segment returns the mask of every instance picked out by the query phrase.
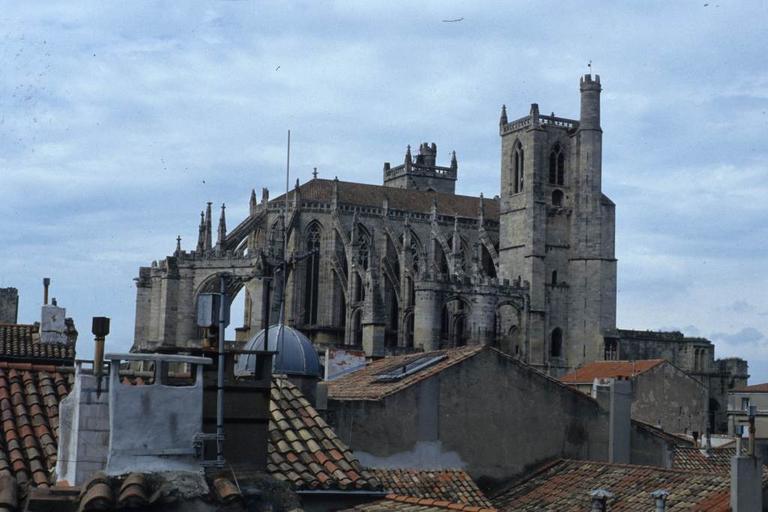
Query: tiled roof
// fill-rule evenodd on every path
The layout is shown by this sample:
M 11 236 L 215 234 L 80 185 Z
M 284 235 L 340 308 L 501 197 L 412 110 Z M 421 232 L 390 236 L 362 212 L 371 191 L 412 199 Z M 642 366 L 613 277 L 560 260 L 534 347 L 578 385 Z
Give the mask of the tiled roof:
M 366 367 L 343 376 L 335 380 L 328 382 L 328 397 L 335 400 L 379 400 L 432 376 L 460 362 L 477 354 L 483 350 L 483 346 L 468 346 L 466 347 L 406 355 L 388 357 L 369 363 Z M 384 382 L 376 380 L 376 376 L 426 356 L 443 356 L 447 357 L 421 370 L 397 380 Z
M 709 450 L 704 450 L 696 447 L 674 446 L 672 453 L 672 468 L 691 471 L 712 472 L 726 474 L 730 471 L 731 458 L 735 455 L 735 446 L 730 446 L 722 448 L 713 448 Z
M 39 337 L 39 326 L 30 324 L 0 324 L 0 358 L 7 360 L 13 359 L 29 361 L 67 363 L 74 362 L 76 334 L 70 333 L 70 340 L 66 343 L 41 343 Z
M 469 475 L 465 471 L 456 469 L 436 470 L 393 469 L 371 469 L 370 472 L 381 482 L 382 488 L 395 495 L 438 500 L 447 500 L 451 502 L 488 508 L 493 506 Z
M 563 376 L 560 380 L 565 383 L 572 384 L 591 383 L 597 378 L 627 378 L 637 376 L 666 361 L 663 359 L 651 359 L 649 360 L 625 361 L 597 361 L 586 364 L 574 371 Z
M 504 490 L 490 500 L 500 511 L 514 511 L 519 512 L 536 511 L 579 512 L 590 510 L 589 492 L 596 489 L 605 489 L 614 495 L 608 502 L 608 509 L 617 512 L 645 512 L 654 508 L 650 493 L 660 489 L 668 490 L 667 512 L 706 510 L 698 504 L 718 497 L 729 489 L 731 479 L 726 474 L 700 473 L 646 466 L 613 464 L 589 461 L 559 460 L 544 467 L 523 481 Z
M 449 216 L 458 216 L 466 218 L 477 218 L 479 214 L 480 198 L 469 196 L 395 188 L 387 186 L 338 181 L 338 202 L 344 204 L 381 208 L 386 198 L 388 202 L 388 208 L 398 210 L 430 214 L 434 198 L 438 214 Z M 322 179 L 313 179 L 299 186 L 299 193 L 302 201 L 331 203 L 333 194 L 334 180 Z M 483 198 L 485 219 L 498 221 L 499 213 L 499 199 Z M 276 204 L 282 204 L 284 194 L 270 201 Z M 289 201 L 293 200 L 294 190 L 288 193 Z
M 382 500 L 357 506 L 346 511 L 347 512 L 355 511 L 362 512 L 444 512 L 447 510 L 454 511 L 477 512 L 495 512 L 494 508 L 462 504 L 438 499 L 424 498 L 409 496 L 402 496 L 395 494 L 389 494 Z
M 745 393 L 768 393 L 768 383 L 763 383 L 761 384 L 752 385 L 748 386 L 745 386 L 731 390 L 730 392 Z
M 271 391 L 268 457 L 267 470 L 276 478 L 287 481 L 294 489 L 324 489 L 377 490 L 381 487 L 375 476 L 363 468 L 347 446 L 342 442 L 313 407 L 309 403 L 298 388 L 286 379 L 275 378 Z
M 50 481 L 49 472 L 56 464 L 59 421 L 59 403 L 70 390 L 73 374 L 65 368 L 24 363 L 0 362 L 0 474 L 8 474 L 13 476 L 23 489 L 28 484 L 39 486 L 47 486 Z

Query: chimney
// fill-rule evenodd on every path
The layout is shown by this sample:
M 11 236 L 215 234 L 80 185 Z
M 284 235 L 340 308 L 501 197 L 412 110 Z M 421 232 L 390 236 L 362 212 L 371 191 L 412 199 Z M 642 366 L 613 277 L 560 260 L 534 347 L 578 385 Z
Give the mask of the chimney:
M 763 466 L 761 458 L 754 454 L 755 419 L 757 412 L 756 406 L 750 406 L 748 419 L 749 423 L 749 445 L 747 454 L 743 455 L 740 452 L 740 443 L 738 443 L 736 453 L 731 460 L 730 506 L 733 512 L 762 512 L 762 470 Z
M 630 464 L 630 450 L 631 444 L 630 440 L 631 426 L 631 381 L 627 379 L 613 379 L 610 384 L 609 427 L 609 462 L 613 463 Z
M 613 494 L 603 489 L 596 489 L 590 492 L 591 500 L 591 512 L 607 512 L 608 508 L 607 503 L 608 499 L 613 497 Z
M 650 494 L 654 500 L 655 508 L 655 512 L 665 512 L 666 508 L 666 503 L 669 493 L 669 492 L 663 489 L 658 490 L 654 491 Z
M 41 315 L 40 338 L 41 343 L 49 343 L 53 344 L 60 343 L 67 343 L 66 309 L 57 306 L 56 299 L 53 299 L 52 304 L 48 305 L 48 298 L 50 279 L 45 277 L 44 282 L 44 304 L 41 309 Z
M 0 323 L 16 324 L 18 320 L 18 289 L 11 287 L 7 288 L 0 288 Z

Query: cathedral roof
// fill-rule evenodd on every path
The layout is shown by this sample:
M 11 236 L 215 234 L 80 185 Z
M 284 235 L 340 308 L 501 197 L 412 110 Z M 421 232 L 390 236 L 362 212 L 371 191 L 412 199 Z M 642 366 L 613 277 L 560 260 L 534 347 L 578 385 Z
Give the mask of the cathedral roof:
M 338 202 L 343 204 L 381 208 L 385 198 L 388 202 L 388 207 L 392 209 L 426 214 L 430 214 L 434 198 L 438 214 L 448 216 L 458 216 L 466 218 L 478 218 L 481 198 L 477 197 L 399 188 L 377 185 L 338 181 Z M 299 186 L 299 193 L 302 201 L 330 203 L 332 199 L 335 180 L 323 179 L 313 179 Z M 484 215 L 487 220 L 498 221 L 499 215 L 499 199 L 483 198 Z M 277 205 L 286 199 L 282 195 L 269 202 Z M 289 201 L 293 201 L 294 191 L 288 193 Z

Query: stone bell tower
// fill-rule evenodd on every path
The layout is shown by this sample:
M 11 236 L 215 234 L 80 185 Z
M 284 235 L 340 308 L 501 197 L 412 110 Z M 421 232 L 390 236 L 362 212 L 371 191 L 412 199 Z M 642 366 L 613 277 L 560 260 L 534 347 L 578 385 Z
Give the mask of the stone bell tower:
M 579 121 L 540 113 L 537 103 L 532 105 L 527 116 L 509 122 L 504 106 L 500 121 L 500 134 L 502 138 L 499 270 L 502 279 L 530 284 L 530 309 L 523 357 L 531 363 L 558 374 L 583 362 L 603 358 L 604 337 L 615 331 L 616 288 L 616 261 L 614 257 L 614 204 L 601 192 L 602 132 L 600 125 L 600 76 L 585 75 L 580 81 L 581 113 Z

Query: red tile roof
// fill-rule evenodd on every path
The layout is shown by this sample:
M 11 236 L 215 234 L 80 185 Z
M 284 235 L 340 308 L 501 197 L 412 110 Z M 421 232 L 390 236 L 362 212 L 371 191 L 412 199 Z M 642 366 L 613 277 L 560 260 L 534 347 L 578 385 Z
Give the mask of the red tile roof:
M 69 335 L 69 341 L 65 343 L 41 343 L 39 337 L 39 326 L 35 324 L 0 324 L 0 357 L 4 360 L 20 360 L 34 362 L 54 362 L 58 364 L 73 364 L 75 356 L 75 347 L 77 334 L 70 320 L 71 329 Z
M 476 197 L 443 193 L 412 190 L 376 185 L 338 181 L 338 201 L 343 204 L 381 208 L 386 197 L 389 209 L 430 214 L 434 198 L 438 214 L 449 216 L 458 215 L 465 218 L 477 218 L 479 214 L 480 198 Z M 300 185 L 299 192 L 302 202 L 317 202 L 330 203 L 333 195 L 334 180 L 322 179 L 314 179 Z M 485 219 L 498 221 L 499 213 L 499 199 L 483 198 Z M 282 205 L 284 194 L 269 202 Z M 294 190 L 288 193 L 289 201 L 293 200 Z
M 59 420 L 59 403 L 67 394 L 71 387 L 73 374 L 70 368 L 57 368 L 53 366 L 35 365 L 28 363 L 18 363 L 0 362 L 0 474 L 8 474 L 13 476 L 23 489 L 28 485 L 39 486 L 46 486 L 50 484 L 50 472 L 56 465 Z
M 363 468 L 347 446 L 342 442 L 314 408 L 309 403 L 298 388 L 286 379 L 275 378 L 271 392 L 268 457 L 267 471 L 277 478 L 286 481 L 295 489 L 323 489 L 376 490 L 380 489 L 380 484 L 373 474 Z
M 447 500 L 451 502 L 487 508 L 492 506 L 490 502 L 472 479 L 465 471 L 457 469 L 425 470 L 407 469 L 371 469 L 370 471 L 381 483 L 383 488 L 389 492 L 396 495 L 438 500 Z
M 595 489 L 604 489 L 615 495 L 608 501 L 608 510 L 620 512 L 645 512 L 654 508 L 650 493 L 656 490 L 663 489 L 668 491 L 667 512 L 675 512 L 697 510 L 711 510 L 700 505 L 720 498 L 723 492 L 729 492 L 730 478 L 726 474 L 693 472 L 646 466 L 612 464 L 588 461 L 560 460 L 545 466 L 526 479 L 496 494 L 490 501 L 500 510 L 520 512 L 533 511 L 581 512 L 590 509 L 589 492 Z
M 582 384 L 591 383 L 597 378 L 601 379 L 606 378 L 627 378 L 636 376 L 649 370 L 666 361 L 663 359 L 652 359 L 648 360 L 626 361 L 597 361 L 586 364 L 574 371 L 561 377 L 562 382 L 570 384 Z
M 454 511 L 477 512 L 495 512 L 494 508 L 462 504 L 439 499 L 421 498 L 410 496 L 402 496 L 395 494 L 390 494 L 385 497 L 385 499 L 361 505 L 347 510 L 346 512 L 356 511 L 362 512 L 444 512 L 447 510 Z
M 761 383 L 763 384 L 758 384 L 736 388 L 729 392 L 746 393 L 768 393 L 768 383 Z
M 366 367 L 343 376 L 335 380 L 328 382 L 328 397 L 335 400 L 379 400 L 437 374 L 446 369 L 479 353 L 483 350 L 484 346 L 468 346 L 460 348 L 397 356 L 388 357 L 369 363 Z M 377 381 L 377 376 L 426 356 L 446 356 L 445 358 L 419 371 L 395 381 Z
M 735 454 L 735 446 L 731 446 L 704 450 L 696 447 L 674 446 L 672 452 L 672 468 L 690 471 L 708 472 L 726 474 L 730 472 L 731 459 Z

